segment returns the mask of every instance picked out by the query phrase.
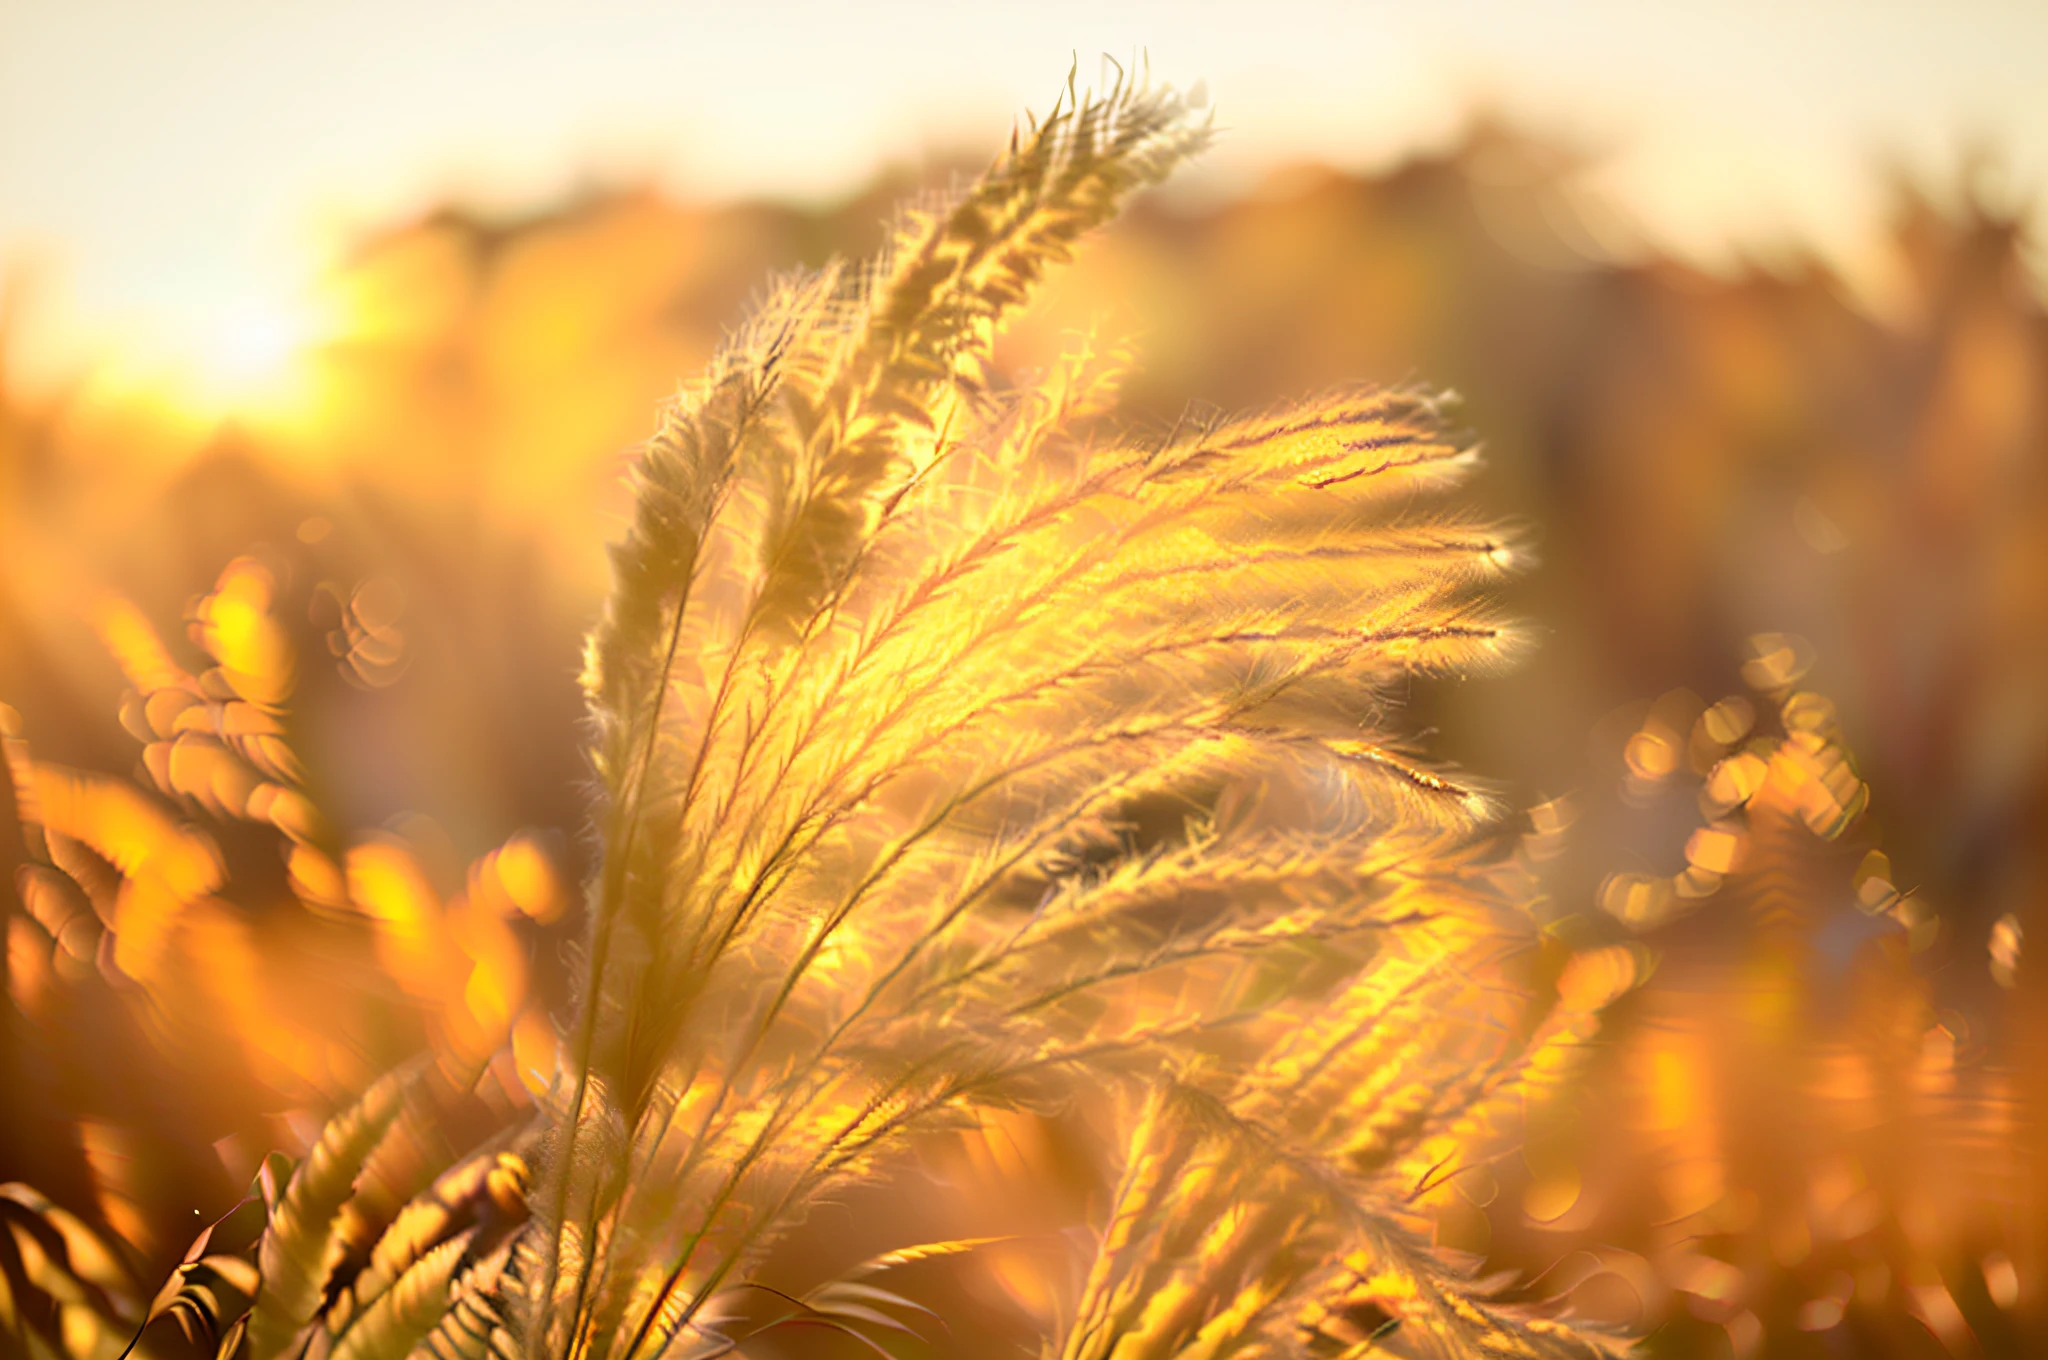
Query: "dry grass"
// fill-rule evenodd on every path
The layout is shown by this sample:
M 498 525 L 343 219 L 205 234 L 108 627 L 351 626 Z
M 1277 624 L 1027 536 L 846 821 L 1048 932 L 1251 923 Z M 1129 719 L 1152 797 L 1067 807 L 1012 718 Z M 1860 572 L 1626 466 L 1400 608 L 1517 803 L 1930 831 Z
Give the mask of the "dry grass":
M 440 218 L 370 249 L 352 268 L 378 327 L 320 357 L 332 403 L 302 430 L 229 433 L 195 464 L 134 454 L 173 427 L 88 393 L 0 413 L 8 757 L 24 836 L 9 909 L 8 1175 L 0 1245 L 9 1339 L 47 1353 L 115 1355 L 171 1272 L 140 1348 L 854 1354 L 1571 1353 L 1605 1343 L 1541 1321 L 1567 1304 L 1650 1333 L 1651 1353 L 2025 1354 L 2039 1314 L 2026 1050 L 2040 324 L 1996 220 L 1906 222 L 1913 308 L 1888 325 L 1847 308 L 1824 277 L 1706 280 L 1676 268 L 1509 256 L 1470 219 L 1459 162 L 1314 184 L 1189 223 L 1150 210 L 1026 298 L 1079 235 L 1199 137 L 1159 95 L 1071 106 L 961 199 L 926 200 L 879 262 L 780 284 L 708 365 L 647 447 L 607 623 L 591 639 L 603 865 L 583 914 L 564 890 L 593 849 L 520 824 L 575 825 L 567 649 L 589 552 L 568 507 L 650 392 L 703 356 L 737 286 L 722 261 L 860 231 L 767 214 L 691 215 L 642 199 L 497 233 Z M 1445 511 L 1467 446 L 1427 391 L 1329 388 L 1257 418 L 1224 419 L 1188 397 L 1254 405 L 1416 364 L 1471 391 L 1498 470 L 1481 495 L 1533 520 L 1552 565 L 1527 586 L 1527 534 Z M 1767 646 L 1748 697 L 1710 708 L 1685 690 L 1602 721 L 1598 774 L 1577 752 L 1616 701 L 1683 682 L 1709 695 L 1735 686 L 1739 639 L 1757 627 L 1800 627 L 1843 703 L 1839 715 Z M 1555 629 L 1529 670 L 1492 687 L 1423 686 L 1499 668 L 1519 636 L 1488 609 L 1506 591 Z M 111 725 L 104 682 L 62 650 L 74 610 L 131 691 Z M 1504 795 L 1419 756 L 1406 731 L 1505 771 Z M 1591 781 L 1575 825 L 1559 805 L 1498 812 Z M 256 1184 L 182 1267 L 192 1231 Z

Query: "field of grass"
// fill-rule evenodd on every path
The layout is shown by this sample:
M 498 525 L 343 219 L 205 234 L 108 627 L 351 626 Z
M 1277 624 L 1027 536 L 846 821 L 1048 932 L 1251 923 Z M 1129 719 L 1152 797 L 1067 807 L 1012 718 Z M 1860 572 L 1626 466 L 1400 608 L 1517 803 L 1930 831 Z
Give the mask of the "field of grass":
M 1074 96 L 950 186 L 889 182 L 833 209 L 694 204 L 620 190 L 508 222 L 446 209 L 363 241 L 325 279 L 319 332 L 229 400 L 88 371 L 57 390 L 0 389 L 0 830 L 8 996 L 0 1046 L 0 1353 L 83 1360 L 135 1356 L 1059 1357 L 2029 1356 L 2046 1350 L 2042 985 L 2026 954 L 2048 873 L 2048 330 L 2025 221 L 1900 190 L 1893 231 L 1899 290 L 1880 315 L 1812 261 L 1714 275 L 1615 239 L 1579 188 L 1577 162 L 1495 126 L 1373 179 L 1303 168 L 1241 199 L 1195 208 L 1144 194 L 1205 140 L 1204 114 L 1166 91 Z

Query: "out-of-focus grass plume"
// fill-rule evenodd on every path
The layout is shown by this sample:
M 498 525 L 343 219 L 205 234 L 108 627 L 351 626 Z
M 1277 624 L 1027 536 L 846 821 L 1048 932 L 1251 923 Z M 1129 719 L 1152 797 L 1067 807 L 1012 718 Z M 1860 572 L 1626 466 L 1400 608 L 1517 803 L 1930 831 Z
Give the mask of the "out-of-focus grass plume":
M 474 1354 L 496 1332 L 557 1355 L 748 1335 L 746 1354 L 988 1354 L 1018 1346 L 1068 1356 L 1428 1353 L 1433 1338 L 1514 1355 L 1606 1342 L 1546 1318 L 1613 1322 L 1659 1355 L 2033 1355 L 2045 1344 L 2043 989 L 2027 952 L 2048 886 L 2048 337 L 2023 221 L 1898 190 L 1894 293 L 1870 306 L 1809 261 L 1716 276 L 1617 240 L 1578 186 L 1578 163 L 1497 128 L 1371 179 L 1306 169 L 1211 207 L 1154 201 L 1074 245 L 1195 138 L 1162 95 L 1068 107 L 977 188 L 889 220 L 908 178 L 823 210 L 607 193 L 513 222 L 445 210 L 364 241 L 332 270 L 287 370 L 229 408 L 89 372 L 62 389 L 0 393 L 0 725 L 8 762 L 6 1115 L 0 1119 L 0 1334 L 71 1355 L 159 1354 L 272 1353 L 307 1323 L 338 1354 Z M 1488 680 L 1510 636 L 1484 599 L 1536 626 L 1515 676 Z M 1456 428 L 1484 435 L 1487 464 L 1449 517 L 1435 492 L 1471 471 Z M 619 586 L 585 657 L 620 519 Z M 628 452 L 673 401 L 628 485 Z M 1056 288 L 1024 295 L 1073 246 Z

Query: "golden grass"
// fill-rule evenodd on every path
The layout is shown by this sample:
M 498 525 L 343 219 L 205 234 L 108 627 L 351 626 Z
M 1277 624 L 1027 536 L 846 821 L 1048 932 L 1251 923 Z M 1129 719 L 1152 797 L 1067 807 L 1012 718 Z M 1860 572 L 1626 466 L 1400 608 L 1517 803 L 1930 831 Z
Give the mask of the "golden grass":
M 2039 1296 L 2029 1070 L 2004 1029 L 2031 1016 L 2024 816 L 2029 803 L 2024 629 L 2042 577 L 2023 458 L 2042 428 L 2025 394 L 2040 310 L 1996 221 L 1905 224 L 1917 311 L 1879 326 L 1814 278 L 1709 281 L 1667 264 L 1532 272 L 1465 231 L 1459 160 L 1359 183 L 1329 179 L 1187 220 L 1146 208 L 1044 296 L 1029 296 L 1076 240 L 1201 135 L 1163 96 L 1122 90 L 1033 129 L 979 186 L 901 218 L 881 261 L 781 283 L 678 401 L 642 460 L 611 608 L 588 650 L 605 862 L 581 914 L 565 910 L 578 849 L 513 826 L 574 819 L 566 707 L 568 653 L 546 654 L 583 581 L 582 473 L 674 370 L 697 363 L 737 293 L 691 274 L 798 254 L 784 214 L 693 214 L 637 198 L 491 233 L 441 218 L 370 248 L 348 271 L 383 320 L 321 355 L 304 426 L 233 433 L 187 472 L 147 451 L 159 427 L 93 405 L 0 409 L 3 667 L 25 712 L 4 733 L 25 859 L 9 915 L 9 1164 L 34 1171 L 0 1201 L 0 1335 L 60 1355 L 150 1354 L 287 1347 L 378 1353 L 672 1353 L 1170 1355 L 1556 1353 L 1607 1341 L 1549 1320 L 1570 1309 L 1629 1321 L 1659 1356 L 1849 1343 L 1867 1354 L 2025 1354 Z M 1813 632 L 1843 714 L 1802 687 L 1809 647 L 1782 636 L 1756 648 L 1744 698 L 1640 704 L 1601 744 L 1620 796 L 1542 805 L 1518 842 L 1502 809 L 1578 781 L 1583 729 L 1622 693 L 1733 685 L 1733 641 L 1754 626 Z M 1538 520 L 1537 533 L 1439 507 L 1474 462 L 1429 390 L 1356 385 L 1240 419 L 1185 403 L 1196 392 L 1241 405 L 1416 363 L 1470 386 L 1499 471 L 1469 493 Z M 130 685 L 111 746 L 66 707 L 105 686 L 62 650 L 65 627 L 96 634 Z M 1487 601 L 1504 588 L 1559 631 L 1511 684 L 1414 689 L 1415 677 L 1493 673 L 1527 646 Z M 1430 724 L 1436 750 L 1543 752 L 1536 780 L 1493 786 L 1423 758 L 1407 732 Z M 184 607 L 190 645 L 162 636 L 186 577 L 250 546 Z M 1107 301 L 1152 323 L 1137 341 L 1095 314 Z M 266 1148 L 324 1148 L 293 1181 Z M 252 1199 L 176 1258 L 252 1176 Z M 1547 596 L 1516 581 L 1539 541 Z M 424 1051 L 363 1113 L 355 1096 Z M 384 824 L 396 796 L 439 813 Z M 1972 607 L 1927 609 L 1927 580 Z

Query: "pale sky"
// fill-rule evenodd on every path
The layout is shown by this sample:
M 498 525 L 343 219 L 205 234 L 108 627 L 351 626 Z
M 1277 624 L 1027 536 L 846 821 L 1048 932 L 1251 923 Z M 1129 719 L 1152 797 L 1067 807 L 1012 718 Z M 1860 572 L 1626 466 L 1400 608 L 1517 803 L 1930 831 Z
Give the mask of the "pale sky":
M 1077 51 L 1084 80 L 1097 74 L 1097 54 L 1148 51 L 1154 74 L 1177 85 L 1205 81 L 1228 133 L 1199 174 L 1224 190 L 1279 162 L 1308 158 L 1364 170 L 1444 140 L 1481 103 L 1606 153 L 1598 185 L 1660 240 L 1710 257 L 1798 235 L 1851 258 L 1873 238 L 1886 158 L 1949 179 L 1964 147 L 1998 146 L 2014 193 L 2048 187 L 2048 4 L 2035 0 L 1853 0 L 1308 2 L 877 0 L 873 3 L 388 0 L 0 0 L 0 260 L 33 259 L 56 282 L 39 320 L 63 319 L 76 334 L 151 331 L 173 344 L 298 287 L 337 238 L 449 195 L 494 205 L 537 205 L 582 183 L 656 174 L 679 194 L 827 196 L 855 186 L 880 165 L 937 150 L 990 150 L 1019 108 L 1046 108 Z

